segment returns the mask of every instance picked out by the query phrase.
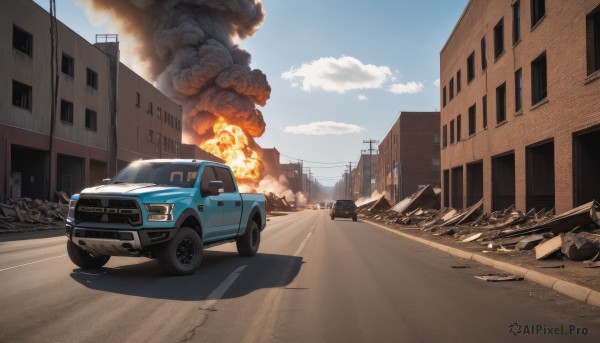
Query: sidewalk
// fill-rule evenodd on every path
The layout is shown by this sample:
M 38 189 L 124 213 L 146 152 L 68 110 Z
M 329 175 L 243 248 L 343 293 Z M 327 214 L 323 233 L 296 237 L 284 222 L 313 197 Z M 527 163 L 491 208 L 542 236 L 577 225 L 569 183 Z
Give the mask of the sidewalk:
M 502 253 L 494 252 L 484 253 L 486 246 L 475 242 L 463 243 L 450 236 L 435 236 L 418 228 L 407 227 L 398 225 L 388 226 L 374 221 L 361 218 L 361 220 L 396 234 L 448 253 L 457 257 L 476 262 L 522 277 L 529 281 L 537 283 L 580 301 L 600 307 L 600 268 L 585 268 L 585 264 L 564 259 L 536 260 L 534 251 L 512 251 L 508 253 Z

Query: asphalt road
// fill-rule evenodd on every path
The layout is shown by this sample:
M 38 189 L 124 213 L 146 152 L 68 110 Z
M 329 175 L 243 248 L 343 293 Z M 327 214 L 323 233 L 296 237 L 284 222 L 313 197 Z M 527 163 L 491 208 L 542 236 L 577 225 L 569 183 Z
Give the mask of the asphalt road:
M 0 342 L 416 342 L 460 342 L 557 341 L 561 342 L 600 341 L 600 310 L 526 281 L 502 282 L 483 282 L 472 276 L 497 272 L 491 268 L 464 261 L 365 223 L 342 219 L 331 221 L 324 209 L 271 218 L 263 234 L 259 255 L 251 258 L 238 257 L 234 243 L 207 249 L 201 268 L 192 276 L 169 277 L 162 274 L 156 261 L 143 258 L 112 258 L 105 268 L 97 271 L 80 270 L 66 257 L 65 236 L 27 239 L 0 237 Z

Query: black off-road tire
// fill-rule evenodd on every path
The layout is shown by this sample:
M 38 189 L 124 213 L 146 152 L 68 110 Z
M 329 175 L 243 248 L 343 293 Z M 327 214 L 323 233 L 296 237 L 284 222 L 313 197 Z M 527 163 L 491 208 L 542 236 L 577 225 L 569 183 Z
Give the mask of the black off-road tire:
M 203 247 L 201 239 L 198 233 L 190 228 L 184 227 L 179 229 L 177 233 L 173 239 L 167 243 L 158 256 L 158 261 L 161 268 L 164 272 L 170 275 L 186 275 L 193 274 L 200 264 L 203 257 Z
M 111 256 L 105 255 L 101 255 L 95 256 L 84 250 L 78 247 L 76 244 L 69 240 L 67 243 L 67 251 L 70 258 L 73 263 L 78 266 L 85 269 L 98 269 L 105 265 L 109 260 Z
M 260 239 L 261 235 L 259 227 L 257 223 L 253 219 L 246 229 L 246 231 L 242 237 L 238 240 L 236 242 L 237 249 L 240 256 L 254 256 L 258 251 L 260 243 Z

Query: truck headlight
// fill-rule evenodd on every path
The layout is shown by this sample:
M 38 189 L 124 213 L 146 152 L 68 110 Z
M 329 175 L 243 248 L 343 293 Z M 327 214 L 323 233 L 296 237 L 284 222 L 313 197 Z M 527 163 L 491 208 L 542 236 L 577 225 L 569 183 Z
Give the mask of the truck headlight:
M 74 216 L 75 208 L 77 201 L 75 200 L 70 200 L 69 204 L 67 220 L 71 221 L 75 221 Z
M 148 212 L 148 221 L 173 221 L 172 212 L 174 208 L 174 204 L 144 204 Z

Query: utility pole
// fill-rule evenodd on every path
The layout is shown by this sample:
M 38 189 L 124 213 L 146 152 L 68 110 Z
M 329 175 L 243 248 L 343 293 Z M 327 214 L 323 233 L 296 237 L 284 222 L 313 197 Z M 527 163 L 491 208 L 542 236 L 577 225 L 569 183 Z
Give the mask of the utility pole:
M 379 142 L 376 140 L 370 139 L 368 140 L 363 140 L 363 143 L 368 143 L 369 145 L 369 150 L 368 148 L 369 154 L 368 172 L 369 176 L 369 196 L 371 196 L 372 192 L 372 153 L 374 149 L 373 149 L 372 145 Z
M 348 179 L 349 191 L 349 195 L 350 195 L 348 199 L 353 199 L 353 195 L 352 180 L 352 162 L 349 162 L 348 169 L 349 167 L 348 174 Z

